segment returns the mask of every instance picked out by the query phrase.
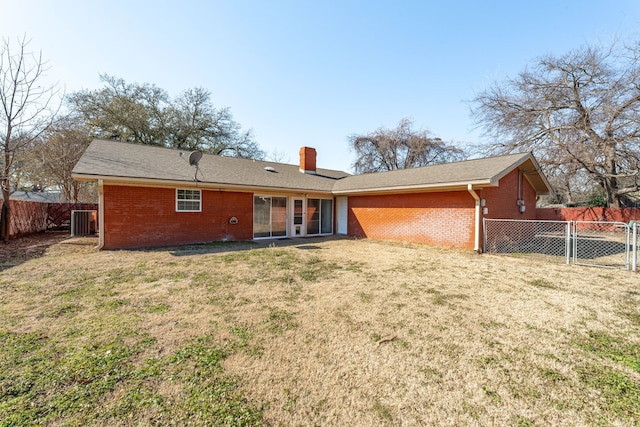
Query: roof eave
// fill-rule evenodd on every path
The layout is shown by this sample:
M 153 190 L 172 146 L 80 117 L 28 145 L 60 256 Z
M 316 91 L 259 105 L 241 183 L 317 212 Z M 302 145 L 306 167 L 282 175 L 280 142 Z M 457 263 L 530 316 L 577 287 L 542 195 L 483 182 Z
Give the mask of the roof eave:
M 539 177 L 543 184 L 547 189 L 542 191 L 537 191 L 537 194 L 542 195 L 546 195 L 550 194 L 552 187 L 546 176 L 543 172 L 539 164 L 533 155 L 531 153 L 530 158 L 536 170 Z M 530 181 L 525 173 L 525 178 Z
M 545 195 L 550 193 L 551 186 L 535 158 L 532 153 L 527 153 L 515 162 L 493 177 L 491 180 L 497 182 L 516 168 L 519 168 L 529 160 L 533 165 L 535 174 L 539 177 L 540 182 L 544 188 L 542 188 L 534 182 L 535 180 L 530 179 L 529 174 L 525 174 L 525 177 L 532 186 L 538 195 Z
M 308 188 L 297 188 L 270 186 L 242 185 L 197 181 L 164 180 L 160 179 L 142 178 L 107 176 L 84 174 L 72 173 L 72 179 L 85 182 L 103 180 L 105 184 L 129 186 L 138 186 L 142 185 L 152 187 L 169 187 L 173 188 L 178 187 L 184 188 L 193 187 L 204 189 L 223 190 L 242 192 L 263 192 L 267 191 L 272 192 L 306 194 L 332 194 L 331 190 L 327 190 Z

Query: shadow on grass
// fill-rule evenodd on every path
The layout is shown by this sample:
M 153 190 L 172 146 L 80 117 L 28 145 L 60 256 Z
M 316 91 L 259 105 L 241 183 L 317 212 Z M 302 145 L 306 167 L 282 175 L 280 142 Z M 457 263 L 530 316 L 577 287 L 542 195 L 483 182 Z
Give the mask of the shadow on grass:
M 235 252 L 266 248 L 269 247 L 279 248 L 288 247 L 295 247 L 302 250 L 322 250 L 322 247 L 317 245 L 319 243 L 336 240 L 345 240 L 349 238 L 342 236 L 335 236 L 333 236 L 268 239 L 255 241 L 231 241 L 223 242 L 219 241 L 207 243 L 191 245 L 133 249 L 136 251 L 148 252 L 163 251 L 169 251 L 170 254 L 177 257 L 183 256 L 200 255 Z
M 19 265 L 29 260 L 42 257 L 53 246 L 68 240 L 70 244 L 79 244 L 83 246 L 91 245 L 95 246 L 95 238 L 88 241 L 85 239 L 81 242 L 77 239 L 71 238 L 68 231 L 51 231 L 21 236 L 13 239 L 5 243 L 0 241 L 0 271 Z
M 491 253 L 518 254 L 535 254 L 565 257 L 567 249 L 569 249 L 569 257 L 573 257 L 574 245 L 574 239 L 572 238 L 568 248 L 566 238 L 562 237 L 542 236 L 538 236 L 533 238 L 520 240 L 510 239 L 505 239 L 502 241 L 494 242 L 488 250 Z M 613 262 L 623 263 L 623 255 L 626 254 L 627 248 L 626 243 L 608 239 L 598 236 L 579 236 L 576 247 L 577 251 L 577 258 L 587 260 L 596 260 L 607 257 L 616 256 L 620 256 L 619 260 Z
M 62 251 L 72 250 L 72 251 L 89 249 L 93 250 L 98 244 L 98 237 L 71 238 L 68 231 L 55 231 L 24 236 L 11 240 L 7 243 L 0 242 L 0 271 L 19 265 L 29 260 L 42 257 L 54 246 L 59 246 Z M 344 236 L 323 236 L 321 237 L 309 237 L 274 239 L 269 239 L 254 241 L 229 241 L 225 242 L 219 241 L 200 244 L 147 248 L 125 249 L 130 251 L 143 252 L 150 252 L 167 251 L 175 257 L 221 253 L 226 253 L 273 247 L 277 248 L 288 247 L 296 247 L 301 250 L 323 250 L 316 244 L 327 241 L 349 239 Z

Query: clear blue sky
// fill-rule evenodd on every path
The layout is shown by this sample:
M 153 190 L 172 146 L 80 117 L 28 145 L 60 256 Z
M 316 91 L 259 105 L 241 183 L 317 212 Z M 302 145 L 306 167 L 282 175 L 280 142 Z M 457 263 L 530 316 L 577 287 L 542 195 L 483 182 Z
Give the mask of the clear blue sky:
M 187 88 L 202 87 L 211 91 L 215 107 L 229 107 L 234 117 L 244 128 L 251 128 L 263 151 L 284 153 L 284 161 L 297 164 L 299 146 L 314 146 L 318 152 L 318 166 L 349 171 L 355 155 L 348 148 L 347 135 L 368 132 L 381 126 L 394 127 L 403 116 L 413 119 L 417 128 L 428 129 L 435 136 L 462 144 L 481 142 L 479 132 L 474 131 L 467 101 L 493 81 L 515 75 L 536 57 L 549 53 L 561 54 L 586 43 L 605 42 L 618 38 L 638 37 L 640 28 L 640 4 L 639 0 L 579 1 L 550 0 L 524 1 L 333 1 L 144 1 L 0 0 L 0 37 L 28 36 L 33 50 L 40 51 L 51 67 L 47 78 L 61 83 L 67 92 L 102 87 L 98 74 L 105 73 L 133 82 L 156 84 L 174 97 Z

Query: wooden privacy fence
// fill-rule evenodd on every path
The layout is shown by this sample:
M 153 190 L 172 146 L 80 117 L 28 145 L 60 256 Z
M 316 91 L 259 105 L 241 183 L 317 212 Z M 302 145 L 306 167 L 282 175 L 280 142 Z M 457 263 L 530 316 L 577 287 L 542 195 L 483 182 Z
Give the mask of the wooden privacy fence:
M 619 222 L 629 223 L 631 221 L 635 221 L 640 222 L 640 208 L 610 208 L 588 207 L 578 207 L 564 208 L 536 208 L 536 220 L 567 221 L 596 221 Z
M 46 203 L 17 200 L 10 200 L 10 213 L 9 236 L 12 237 L 55 229 L 64 229 L 69 228 L 70 224 L 71 212 L 74 210 L 98 210 L 98 204 L 64 203 Z M 0 209 L 4 202 L 0 200 Z

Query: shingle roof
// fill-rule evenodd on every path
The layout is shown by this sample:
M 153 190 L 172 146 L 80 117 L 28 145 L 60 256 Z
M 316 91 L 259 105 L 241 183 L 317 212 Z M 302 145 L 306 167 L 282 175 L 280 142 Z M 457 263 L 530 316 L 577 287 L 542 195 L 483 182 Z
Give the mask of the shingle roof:
M 337 194 L 344 193 L 374 191 L 396 191 L 401 189 L 466 187 L 469 183 L 480 186 L 494 186 L 498 184 L 498 180 L 518 166 L 523 169 L 534 187 L 541 194 L 549 190 L 547 182 L 542 176 L 535 161 L 530 153 L 514 154 L 421 167 L 399 170 L 351 176 L 337 182 L 332 190 Z
M 102 140 L 94 140 L 74 168 L 73 173 L 76 177 L 86 179 L 93 177 L 135 179 L 194 183 L 196 168 L 188 163 L 189 152 L 159 147 Z M 204 154 L 199 162 L 198 181 L 203 183 L 226 186 L 235 186 L 255 188 L 284 188 L 294 190 L 328 192 L 332 190 L 335 180 L 350 175 L 345 172 L 317 168 L 316 175 L 300 173 L 298 165 L 294 165 Z M 273 168 L 275 172 L 267 171 L 267 167 Z
M 497 185 L 499 179 L 518 166 L 539 194 L 547 193 L 550 187 L 531 153 L 523 153 L 393 171 L 352 176 L 345 172 L 318 168 L 316 175 L 300 173 L 298 165 L 226 157 L 204 154 L 199 163 L 198 181 L 211 186 L 258 189 L 281 189 L 342 194 L 464 188 L 469 184 L 479 187 Z M 102 140 L 94 140 L 75 167 L 73 173 L 75 178 L 89 180 L 98 178 L 131 181 L 137 180 L 180 183 L 194 183 L 195 167 L 188 164 L 189 152 L 150 146 Z M 270 172 L 264 168 L 273 168 L 276 172 Z
M 42 192 L 20 191 L 16 191 L 11 194 L 10 199 L 15 200 L 28 201 L 48 203 L 60 203 L 62 199 L 61 193 Z

